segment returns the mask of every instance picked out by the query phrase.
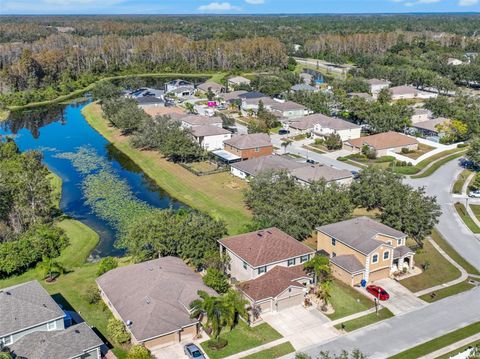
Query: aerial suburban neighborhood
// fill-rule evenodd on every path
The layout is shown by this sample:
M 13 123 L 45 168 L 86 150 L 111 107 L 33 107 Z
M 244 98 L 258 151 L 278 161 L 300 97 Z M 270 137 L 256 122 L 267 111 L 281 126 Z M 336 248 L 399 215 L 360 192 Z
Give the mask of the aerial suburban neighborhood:
M 373 0 L 362 5 L 329 1 L 317 4 L 249 0 L 195 4 L 188 0 L 164 8 L 149 0 L 139 13 L 131 0 L 108 2 L 25 0 L 0 5 L 0 309 L 0 359 L 223 359 L 390 359 L 480 358 L 480 70 L 479 1 L 395 1 Z

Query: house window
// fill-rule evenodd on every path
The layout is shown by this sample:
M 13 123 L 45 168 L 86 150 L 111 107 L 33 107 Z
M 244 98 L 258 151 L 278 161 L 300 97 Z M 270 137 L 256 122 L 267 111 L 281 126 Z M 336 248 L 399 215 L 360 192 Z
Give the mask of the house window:
M 54 322 L 48 322 L 47 325 L 47 329 L 48 331 L 55 330 L 57 329 L 56 322 L 57 321 L 52 321 Z
M 390 251 L 389 253 L 389 251 L 385 251 L 383 254 L 383 258 L 384 260 L 388 260 L 389 258 Z
M 287 262 L 287 266 L 290 266 L 295 265 L 296 260 L 295 259 L 294 257 L 293 259 L 289 259 Z
M 378 254 L 374 254 L 372 257 L 372 263 L 377 263 L 378 261 Z
M 243 268 L 246 270 L 248 266 L 249 265 L 245 262 L 243 262 Z
M 336 239 L 334 238 L 332 238 L 331 241 L 332 246 L 335 246 L 336 244 Z
M 267 270 L 266 266 L 262 266 L 264 267 L 259 267 L 258 270 L 258 274 L 261 274 L 266 272 Z
M 402 239 L 398 239 L 397 242 L 398 245 L 401 245 L 402 243 Z
M 256 147 L 255 150 L 255 152 L 259 152 L 259 147 Z
M 300 262 L 303 263 L 309 260 L 309 255 L 305 255 L 300 257 Z

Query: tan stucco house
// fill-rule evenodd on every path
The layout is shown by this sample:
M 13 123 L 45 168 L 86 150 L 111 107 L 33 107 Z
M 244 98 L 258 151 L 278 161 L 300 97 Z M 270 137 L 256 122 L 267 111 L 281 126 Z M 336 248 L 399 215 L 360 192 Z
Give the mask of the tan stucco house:
M 317 249 L 326 252 L 331 257 L 332 272 L 335 277 L 349 285 L 358 285 L 363 279 L 370 282 L 389 277 L 392 273 L 400 271 L 404 268 L 408 270 L 414 267 L 414 252 L 405 245 L 407 235 L 367 217 L 360 217 L 323 226 L 317 228 Z
M 385 156 L 390 152 L 400 153 L 403 148 L 414 151 L 418 149 L 419 142 L 414 138 L 392 131 L 381 133 L 368 136 L 347 140 L 349 141 L 344 142 L 344 148 L 356 153 L 361 152 L 364 146 L 366 145 L 375 150 L 378 156 Z

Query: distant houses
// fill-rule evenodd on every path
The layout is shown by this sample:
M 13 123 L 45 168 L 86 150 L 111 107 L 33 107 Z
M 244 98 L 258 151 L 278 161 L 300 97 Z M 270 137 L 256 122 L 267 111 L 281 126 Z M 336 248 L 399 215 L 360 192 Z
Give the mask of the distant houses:
M 227 85 L 229 90 L 236 90 L 234 89 L 238 86 L 245 85 L 249 86 L 251 84 L 251 80 L 241 76 L 236 76 L 227 79 Z
M 243 160 L 247 160 L 264 156 L 272 155 L 273 151 L 273 146 L 269 135 L 264 133 L 253 133 L 255 134 L 238 135 L 234 136 L 230 139 L 224 142 L 224 150 L 238 156 Z
M 328 116 L 321 114 L 312 114 L 302 118 L 297 121 L 293 121 L 289 123 L 289 129 L 292 129 L 294 133 L 302 134 L 309 133 L 313 133 L 314 137 L 320 137 L 322 138 L 331 134 L 338 134 L 343 142 L 347 140 L 360 137 L 361 131 L 361 127 L 351 122 L 335 117 Z
M 407 86 L 398 86 L 389 88 L 390 93 L 392 97 L 392 100 L 411 99 L 425 99 L 436 98 L 438 95 L 435 93 L 428 92 L 419 90 L 412 86 Z
M 391 131 L 389 132 L 381 133 L 349 140 L 344 143 L 344 148 L 345 148 L 357 153 L 362 151 L 363 147 L 366 146 L 376 151 L 377 156 L 387 156 L 389 151 L 397 153 L 400 153 L 404 148 L 410 150 L 418 150 L 418 142 L 415 138 Z
M 387 80 L 375 79 L 370 79 L 365 82 L 367 82 L 369 86 L 370 92 L 374 99 L 376 99 L 383 88 L 384 89 L 389 88 L 391 82 Z

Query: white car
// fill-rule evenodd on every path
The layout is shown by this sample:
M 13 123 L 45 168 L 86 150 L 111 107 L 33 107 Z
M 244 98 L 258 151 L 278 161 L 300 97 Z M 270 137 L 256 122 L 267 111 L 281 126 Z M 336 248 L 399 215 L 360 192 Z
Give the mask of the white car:
M 480 198 L 480 190 L 476 190 L 474 191 L 470 191 L 468 195 L 470 197 L 476 198 Z

